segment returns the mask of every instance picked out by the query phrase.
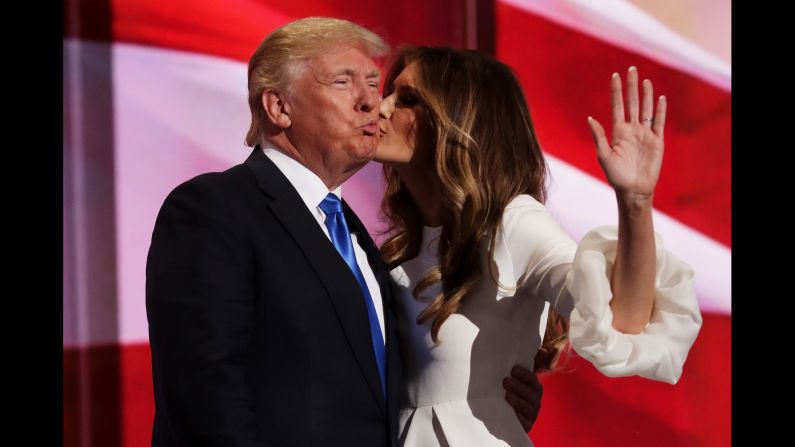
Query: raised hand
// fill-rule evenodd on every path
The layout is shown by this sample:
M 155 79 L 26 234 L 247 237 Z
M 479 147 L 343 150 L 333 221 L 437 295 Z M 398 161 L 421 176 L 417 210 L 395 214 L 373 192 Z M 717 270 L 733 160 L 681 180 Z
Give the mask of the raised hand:
M 589 116 L 588 121 L 597 149 L 597 158 L 611 185 L 619 195 L 628 200 L 639 200 L 651 199 L 659 176 L 664 151 L 663 138 L 667 102 L 665 96 L 659 96 L 655 113 L 653 109 L 653 89 L 651 81 L 647 79 L 643 81 L 643 95 L 641 104 L 638 94 L 638 73 L 636 67 L 630 67 L 627 76 L 627 112 L 626 117 L 622 89 L 622 82 L 618 73 L 613 74 L 610 85 L 612 118 L 612 143 L 608 142 L 604 129 L 597 120 Z

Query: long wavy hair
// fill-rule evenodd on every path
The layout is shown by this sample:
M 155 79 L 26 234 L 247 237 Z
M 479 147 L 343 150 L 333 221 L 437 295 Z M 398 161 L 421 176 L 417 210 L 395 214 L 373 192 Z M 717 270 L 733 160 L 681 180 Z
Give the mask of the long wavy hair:
M 504 64 L 475 51 L 412 46 L 399 49 L 385 79 L 384 98 L 392 93 L 394 81 L 407 65 L 417 61 L 417 92 L 429 118 L 435 161 L 435 171 L 440 181 L 444 214 L 438 248 L 439 264 L 430 270 L 416 285 L 412 295 L 419 300 L 421 292 L 441 280 L 441 291 L 431 299 L 417 319 L 418 324 L 432 319 L 431 334 L 438 345 L 440 327 L 449 316 L 458 310 L 462 302 L 474 289 L 485 272 L 481 271 L 481 251 L 487 243 L 489 259 L 493 259 L 496 239 L 503 212 L 510 201 L 520 194 L 529 194 L 543 204 L 546 198 L 546 166 L 522 90 L 512 70 Z M 388 238 L 380 249 L 385 260 L 391 269 L 419 255 L 422 236 L 422 218 L 402 179 L 387 165 L 383 165 L 387 186 L 381 209 L 388 225 Z M 567 338 L 568 323 L 550 308 L 543 346 L 547 352 L 554 350 L 536 369 L 552 369 Z M 495 284 L 500 285 L 492 262 L 488 273 Z

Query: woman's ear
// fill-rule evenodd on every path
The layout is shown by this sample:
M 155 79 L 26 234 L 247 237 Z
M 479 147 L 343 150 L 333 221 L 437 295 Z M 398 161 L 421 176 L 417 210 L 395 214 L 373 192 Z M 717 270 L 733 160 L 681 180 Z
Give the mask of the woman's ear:
M 269 123 L 270 122 L 280 129 L 288 129 L 291 125 L 290 107 L 286 100 L 284 93 L 274 89 L 266 89 L 262 95 L 262 105 Z

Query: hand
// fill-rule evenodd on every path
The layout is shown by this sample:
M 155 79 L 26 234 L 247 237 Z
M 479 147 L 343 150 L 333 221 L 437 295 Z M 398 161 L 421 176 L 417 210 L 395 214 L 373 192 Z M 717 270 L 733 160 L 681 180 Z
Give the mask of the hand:
M 506 399 L 516 412 L 517 418 L 526 432 L 530 431 L 536 420 L 540 411 L 543 387 L 535 374 L 524 368 L 518 365 L 513 368 L 511 373 L 512 377 L 505 378 L 503 382 L 503 387 L 507 390 Z
M 614 73 L 611 82 L 611 104 L 613 124 L 612 131 L 612 144 L 608 143 L 603 127 L 595 118 L 587 117 L 597 149 L 598 160 L 609 182 L 619 196 L 633 200 L 644 200 L 652 198 L 662 162 L 663 154 L 663 135 L 666 113 L 666 96 L 659 96 L 655 115 L 653 109 L 653 90 L 651 81 L 647 79 L 643 82 L 643 97 L 640 106 L 638 95 L 638 74 L 635 67 L 630 67 L 627 76 L 627 97 L 628 115 L 625 119 L 624 102 L 621 89 L 621 79 L 618 73 Z

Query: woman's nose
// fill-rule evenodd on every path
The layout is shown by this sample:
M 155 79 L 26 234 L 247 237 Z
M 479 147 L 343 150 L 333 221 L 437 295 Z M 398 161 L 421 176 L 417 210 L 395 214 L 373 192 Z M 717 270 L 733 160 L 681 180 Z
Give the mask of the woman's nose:
M 389 119 L 393 110 L 394 97 L 391 95 L 382 99 L 380 103 L 379 110 L 379 116 L 385 119 Z

